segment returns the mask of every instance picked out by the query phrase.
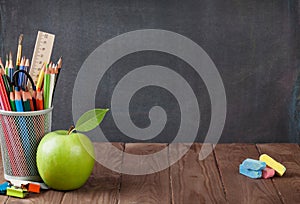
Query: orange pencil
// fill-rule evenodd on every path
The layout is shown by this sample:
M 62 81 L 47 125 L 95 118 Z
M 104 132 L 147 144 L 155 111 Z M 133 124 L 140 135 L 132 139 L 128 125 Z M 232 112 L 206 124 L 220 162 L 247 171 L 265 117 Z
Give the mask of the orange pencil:
M 36 91 L 34 88 L 31 93 L 32 99 L 33 104 L 34 108 L 33 110 L 37 110 L 36 103 Z
M 36 94 L 36 102 L 37 110 L 43 110 L 44 108 L 43 100 L 43 96 L 42 91 L 40 91 L 38 90 Z

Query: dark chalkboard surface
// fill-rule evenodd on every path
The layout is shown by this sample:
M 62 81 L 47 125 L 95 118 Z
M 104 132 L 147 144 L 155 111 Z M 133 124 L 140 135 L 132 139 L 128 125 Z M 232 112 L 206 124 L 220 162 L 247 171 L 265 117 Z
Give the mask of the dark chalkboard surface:
M 169 1 L 114 1 L 78 0 L 28 1 L 2 0 L 0 14 L 1 21 L 0 54 L 3 58 L 11 49 L 14 53 L 17 48 L 17 40 L 20 33 L 24 34 L 23 53 L 31 58 L 36 36 L 38 30 L 49 32 L 56 35 L 52 59 L 57 60 L 62 54 L 64 61 L 62 70 L 55 93 L 52 129 L 68 129 L 73 122 L 72 111 L 72 95 L 76 77 L 87 58 L 97 47 L 115 37 L 127 32 L 145 29 L 157 29 L 169 31 L 185 37 L 196 43 L 206 52 L 217 68 L 224 85 L 227 102 L 227 116 L 220 142 L 299 142 L 299 136 L 291 131 L 289 111 L 291 104 L 293 87 L 296 81 L 299 64 L 299 1 L 276 0 L 262 1 L 207 0 Z M 193 121 L 199 126 L 196 141 L 203 142 L 210 125 L 212 109 L 208 90 L 203 80 L 189 63 L 171 54 L 153 50 L 143 50 L 128 54 L 111 65 L 99 80 L 95 100 L 96 107 L 111 108 L 111 101 L 114 90 L 120 80 L 129 72 L 140 67 L 150 65 L 158 65 L 169 68 L 184 78 L 192 89 L 199 103 L 200 121 Z M 165 88 L 153 85 L 141 88 L 131 96 L 129 105 L 130 119 L 139 129 L 150 126 L 149 111 L 153 106 L 158 106 L 165 110 L 167 118 L 166 124 L 162 131 L 155 137 L 142 140 L 148 142 L 171 142 L 176 135 L 181 124 L 181 108 L 175 96 Z M 102 132 L 109 141 L 135 142 L 140 140 L 123 133 L 116 124 L 110 111 L 101 125 Z M 187 134 L 182 140 L 189 142 L 194 139 Z M 115 108 L 116 113 L 124 111 Z M 104 61 L 99 61 L 99 69 Z

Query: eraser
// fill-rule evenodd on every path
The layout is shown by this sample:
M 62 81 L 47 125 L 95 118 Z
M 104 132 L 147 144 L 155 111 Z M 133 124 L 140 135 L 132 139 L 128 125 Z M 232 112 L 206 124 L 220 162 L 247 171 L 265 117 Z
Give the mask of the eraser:
M 7 193 L 6 195 L 20 198 L 24 198 L 26 195 L 27 191 L 20 188 L 17 188 L 13 186 L 12 187 L 8 187 L 7 189 Z
M 280 176 L 281 176 L 285 173 L 286 169 L 283 165 L 272 158 L 266 154 L 262 154 L 259 158 L 259 160 L 264 162 L 268 165 L 267 166 L 275 170 L 276 173 Z
M 271 168 L 267 167 L 262 171 L 262 178 L 266 179 L 269 178 L 273 177 L 275 174 L 275 170 Z
M 240 165 L 239 168 L 239 173 L 248 177 L 251 178 L 255 179 L 256 178 L 261 178 L 262 176 L 262 171 L 260 170 L 252 170 L 244 168 L 243 165 Z
M 261 161 L 248 158 L 244 160 L 241 165 L 242 165 L 243 168 L 251 170 L 256 170 L 256 171 L 265 169 L 266 167 L 266 163 Z

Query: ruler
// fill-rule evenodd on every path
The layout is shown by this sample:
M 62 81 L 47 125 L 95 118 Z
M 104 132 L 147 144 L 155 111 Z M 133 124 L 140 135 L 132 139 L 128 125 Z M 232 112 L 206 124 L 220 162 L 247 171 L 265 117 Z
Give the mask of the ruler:
M 30 69 L 29 73 L 33 80 L 36 85 L 38 78 L 38 77 L 43 64 L 44 63 L 49 63 L 51 56 L 54 42 L 55 36 L 54 34 L 46 33 L 47 32 L 38 31 L 34 50 L 32 60 Z

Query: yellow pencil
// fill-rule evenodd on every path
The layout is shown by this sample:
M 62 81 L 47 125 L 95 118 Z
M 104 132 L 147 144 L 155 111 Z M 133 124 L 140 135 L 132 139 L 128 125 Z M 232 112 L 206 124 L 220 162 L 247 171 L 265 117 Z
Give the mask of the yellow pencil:
M 36 89 L 40 91 L 42 88 L 43 81 L 44 77 L 45 65 L 45 63 L 44 63 L 41 70 L 40 71 L 38 79 L 36 86 Z

